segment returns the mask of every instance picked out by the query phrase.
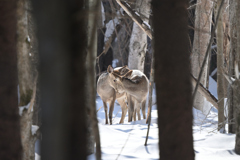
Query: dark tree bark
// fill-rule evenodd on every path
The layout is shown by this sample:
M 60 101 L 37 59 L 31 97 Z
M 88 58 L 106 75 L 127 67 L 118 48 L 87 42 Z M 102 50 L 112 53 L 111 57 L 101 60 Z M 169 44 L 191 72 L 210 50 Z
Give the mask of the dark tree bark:
M 41 98 L 40 104 L 42 108 L 42 140 L 41 155 L 42 159 L 61 160 L 67 160 L 86 159 L 86 145 L 87 141 L 86 134 L 87 129 L 86 124 L 86 93 L 84 85 L 85 85 L 86 72 L 85 66 L 87 50 L 87 28 L 86 24 L 87 18 L 87 9 L 84 5 L 84 1 L 70 0 L 65 0 L 61 1 L 55 0 L 43 0 L 39 1 L 35 0 L 33 2 L 38 29 L 37 35 L 39 41 L 40 73 L 39 71 Z
M 237 41 L 237 7 L 238 1 L 236 0 L 230 0 L 229 3 L 229 12 L 230 30 L 230 46 L 229 63 L 228 76 L 230 77 L 234 77 L 234 62 L 236 59 L 238 42 Z M 228 129 L 229 133 L 235 133 L 235 124 L 234 115 L 235 109 L 234 111 L 233 94 L 233 90 L 230 84 L 229 83 L 228 90 L 228 124 L 229 122 Z
M 154 45 L 155 59 L 155 78 L 157 93 L 158 116 L 159 134 L 160 139 L 159 146 L 161 160 L 177 160 L 175 159 L 193 160 L 194 158 L 192 127 L 192 97 L 191 93 L 192 91 L 190 77 L 190 64 L 189 57 L 190 55 L 189 50 L 187 10 L 188 2 L 187 0 L 153 0 L 152 4 L 153 8 Z
M 17 87 L 18 83 L 17 78 L 17 64 L 16 41 L 16 0 L 0 1 L 0 63 L 0 71 L 1 75 L 0 82 L 0 160 L 21 160 L 21 152 L 22 152 L 20 136 L 20 126 L 18 110 L 18 102 Z

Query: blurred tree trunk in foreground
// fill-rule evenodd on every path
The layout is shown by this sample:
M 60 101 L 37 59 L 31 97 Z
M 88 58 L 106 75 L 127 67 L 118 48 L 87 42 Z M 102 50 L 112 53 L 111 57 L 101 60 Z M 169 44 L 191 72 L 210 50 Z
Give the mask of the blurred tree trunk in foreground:
M 86 137 L 87 128 L 86 123 L 86 87 L 84 87 L 86 83 L 86 70 L 85 66 L 87 51 L 87 28 L 86 24 L 88 11 L 84 5 L 84 1 L 72 0 L 65 0 L 61 1 L 55 0 L 43 0 L 39 1 L 33 0 L 33 6 L 35 13 L 38 31 L 37 34 L 39 42 L 40 72 L 39 70 L 41 99 L 40 104 L 42 108 L 42 137 L 41 158 L 44 160 L 63 160 L 86 159 L 87 154 L 86 149 L 87 138 Z
M 7 1 L 0 1 L 0 26 L 1 30 L 0 35 L 0 71 L 1 75 L 0 82 L 0 160 L 20 160 L 22 152 L 20 136 L 20 128 L 18 108 L 17 81 L 17 64 L 16 41 L 16 22 L 17 24 L 16 14 L 17 0 L 9 0 Z
M 190 77 L 189 43 L 188 36 L 188 17 L 187 12 L 188 0 L 161 0 L 163 1 L 153 0 L 152 4 L 153 8 L 154 45 L 155 61 L 155 78 L 157 94 L 158 117 L 159 133 L 159 147 L 161 160 L 177 160 L 175 159 L 193 160 L 194 158 L 192 127 L 192 91 Z

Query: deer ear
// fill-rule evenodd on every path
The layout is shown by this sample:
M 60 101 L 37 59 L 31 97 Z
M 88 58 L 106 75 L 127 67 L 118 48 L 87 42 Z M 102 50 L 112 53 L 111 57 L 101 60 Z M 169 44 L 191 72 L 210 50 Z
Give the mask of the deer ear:
M 108 74 L 109 73 L 112 73 L 113 72 L 113 68 L 110 64 L 107 69 Z

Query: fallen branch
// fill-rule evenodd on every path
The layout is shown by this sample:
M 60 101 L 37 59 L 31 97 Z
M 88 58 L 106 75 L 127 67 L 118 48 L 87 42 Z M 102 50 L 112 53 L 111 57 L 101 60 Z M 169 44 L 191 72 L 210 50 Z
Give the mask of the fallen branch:
M 200 83 L 199 82 L 198 92 L 208 100 L 206 101 L 209 101 L 217 110 L 218 108 L 218 101 L 205 87 Z M 197 83 L 197 79 L 191 74 L 191 80 L 193 87 L 195 87 Z
M 122 8 L 130 17 L 143 31 L 147 34 L 150 39 L 152 39 L 152 35 L 151 30 L 148 24 L 144 24 L 147 22 L 145 22 L 141 19 L 139 15 L 135 14 L 137 13 L 133 11 L 126 2 L 123 2 L 119 0 L 116 0 L 116 1 Z

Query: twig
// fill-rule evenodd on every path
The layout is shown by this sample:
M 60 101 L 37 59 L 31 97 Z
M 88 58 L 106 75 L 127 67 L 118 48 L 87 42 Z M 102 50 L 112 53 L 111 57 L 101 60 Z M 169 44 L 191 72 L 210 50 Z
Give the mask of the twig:
M 114 120 L 118 114 L 120 110 L 120 107 L 117 113 L 113 119 L 112 121 L 114 121 Z
M 146 137 L 145 144 L 143 145 L 147 146 L 147 144 L 149 133 L 151 121 L 151 117 L 152 105 L 152 96 L 154 81 L 154 55 L 152 55 L 152 62 L 151 67 L 150 80 L 149 87 L 150 87 L 149 91 L 149 95 L 148 108 L 148 114 L 147 118 L 146 123 L 148 123 L 148 128 Z
M 102 106 L 96 111 L 97 114 L 98 112 L 102 107 Z
M 193 95 L 193 102 L 194 100 L 196 95 L 196 91 L 197 92 L 200 81 L 203 71 L 204 66 L 205 66 L 208 55 L 210 51 L 214 36 L 214 35 L 218 21 L 222 6 L 223 6 L 224 2 L 224 0 L 222 0 L 217 14 L 216 21 L 216 22 L 211 31 L 211 35 L 209 45 L 208 43 L 208 47 L 205 54 L 204 60 L 202 64 L 198 79 Z
M 124 145 L 123 146 L 121 149 L 121 150 L 116 159 L 117 160 L 118 160 L 118 159 L 120 156 L 128 141 L 131 134 L 132 129 L 133 131 L 134 125 L 133 123 L 130 133 L 129 131 L 129 133 Z M 135 123 L 135 122 L 136 121 L 132 122 Z

